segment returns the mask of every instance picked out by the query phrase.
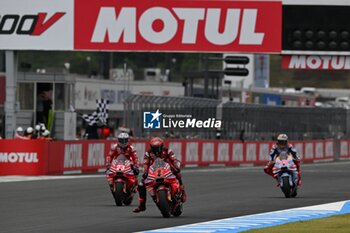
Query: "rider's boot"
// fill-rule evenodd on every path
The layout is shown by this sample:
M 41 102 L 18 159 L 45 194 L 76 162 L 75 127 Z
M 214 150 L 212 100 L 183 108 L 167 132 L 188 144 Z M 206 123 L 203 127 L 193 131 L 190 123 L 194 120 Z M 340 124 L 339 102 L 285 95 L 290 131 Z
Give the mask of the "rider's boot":
M 145 211 L 146 209 L 146 189 L 144 185 L 140 185 L 138 186 L 139 196 L 139 206 L 134 209 L 133 212 L 138 213 L 142 211 Z
M 300 186 L 302 182 L 301 178 L 300 163 L 300 159 L 296 159 L 298 160 L 294 160 L 294 162 L 296 165 L 298 177 L 297 185 Z
M 187 198 L 187 197 L 184 187 L 182 180 L 182 176 L 180 172 L 176 174 L 176 176 L 178 180 L 180 185 L 180 189 L 182 194 L 181 196 L 181 200 L 182 202 L 186 202 Z
M 181 200 L 182 202 L 186 202 L 187 198 L 186 191 L 185 193 L 184 185 L 181 185 L 180 187 L 182 195 L 181 196 Z
M 277 176 L 276 178 L 276 187 L 280 187 L 280 181 L 279 183 Z
M 109 183 L 109 187 L 112 195 L 114 199 L 114 185 L 111 183 Z

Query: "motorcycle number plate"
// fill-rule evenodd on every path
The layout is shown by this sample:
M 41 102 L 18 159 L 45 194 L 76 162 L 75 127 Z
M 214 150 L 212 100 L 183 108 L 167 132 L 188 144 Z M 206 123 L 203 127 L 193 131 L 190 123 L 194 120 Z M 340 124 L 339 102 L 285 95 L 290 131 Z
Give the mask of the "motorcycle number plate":
M 124 170 L 124 167 L 126 166 L 122 165 L 117 165 L 116 169 L 117 168 L 119 170 Z

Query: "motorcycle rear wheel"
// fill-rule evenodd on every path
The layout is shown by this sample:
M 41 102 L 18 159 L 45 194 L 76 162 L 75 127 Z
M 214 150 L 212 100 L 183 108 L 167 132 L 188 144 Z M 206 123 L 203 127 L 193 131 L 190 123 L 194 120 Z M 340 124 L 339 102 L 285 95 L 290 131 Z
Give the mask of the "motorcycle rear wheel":
M 170 208 L 169 203 L 167 198 L 167 194 L 166 190 L 161 190 L 159 191 L 158 192 L 159 201 L 158 206 L 159 208 L 163 217 L 166 218 L 170 217 Z

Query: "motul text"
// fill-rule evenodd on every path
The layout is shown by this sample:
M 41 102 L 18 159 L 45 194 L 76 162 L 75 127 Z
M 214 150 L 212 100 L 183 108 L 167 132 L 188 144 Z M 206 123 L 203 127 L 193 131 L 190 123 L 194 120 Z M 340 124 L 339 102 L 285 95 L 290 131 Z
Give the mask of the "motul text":
M 118 17 L 116 14 L 116 8 L 112 7 L 101 7 L 92 37 L 91 42 L 102 42 L 107 41 L 111 43 L 119 43 L 123 34 L 122 42 L 127 43 L 136 43 L 136 31 L 139 31 L 143 39 L 154 44 L 163 44 L 168 42 L 174 38 L 176 34 L 180 34 L 182 44 L 196 44 L 198 39 L 198 27 L 199 21 L 205 21 L 204 34 L 206 39 L 211 43 L 217 45 L 227 45 L 233 43 L 237 38 L 240 45 L 261 45 L 264 38 L 264 32 L 256 32 L 257 9 L 228 9 L 223 13 L 221 9 L 211 8 L 172 8 L 171 10 L 163 7 L 155 7 L 145 10 L 138 19 L 136 13 L 137 9 L 132 7 L 127 7 L 121 8 Z M 219 31 L 221 17 L 226 13 L 226 16 L 223 33 Z M 183 21 L 183 27 L 181 31 L 177 18 Z
M 281 31 L 281 2 L 219 1 L 161 1 L 109 0 L 104 1 L 92 0 L 88 5 L 82 0 L 77 0 L 75 15 L 75 49 L 135 50 L 146 51 L 152 50 L 167 51 L 243 51 L 266 52 L 279 52 L 281 45 L 280 41 Z
M 350 68 L 350 56 L 328 56 L 306 55 L 294 55 L 292 56 L 283 56 L 282 61 L 282 66 L 283 68 L 292 69 L 313 69 L 318 70 L 316 69 L 323 70 L 349 70 Z
M 0 16 L 0 34 L 11 35 L 11 34 L 39 36 L 47 30 L 62 17 L 66 13 L 62 12 L 58 12 L 54 14 L 54 15 L 47 19 L 47 13 L 40 12 L 36 15 L 32 14 L 25 15 L 9 14 Z
M 39 162 L 38 158 L 37 153 L 34 152 L 30 153 L 22 152 L 13 153 L 15 152 L 10 153 L 12 152 L 8 153 L 0 153 L 0 163 L 37 163 Z

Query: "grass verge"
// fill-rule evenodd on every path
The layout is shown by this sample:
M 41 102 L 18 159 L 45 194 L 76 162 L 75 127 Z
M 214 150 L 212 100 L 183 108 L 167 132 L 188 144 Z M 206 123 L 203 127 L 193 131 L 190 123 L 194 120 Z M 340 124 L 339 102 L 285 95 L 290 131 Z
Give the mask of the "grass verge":
M 323 218 L 312 220 L 294 222 L 276 226 L 245 231 L 247 233 L 272 233 L 276 232 L 281 233 L 329 233 L 327 232 L 336 233 L 350 233 L 350 214 L 345 214 L 343 215 L 339 215 Z

